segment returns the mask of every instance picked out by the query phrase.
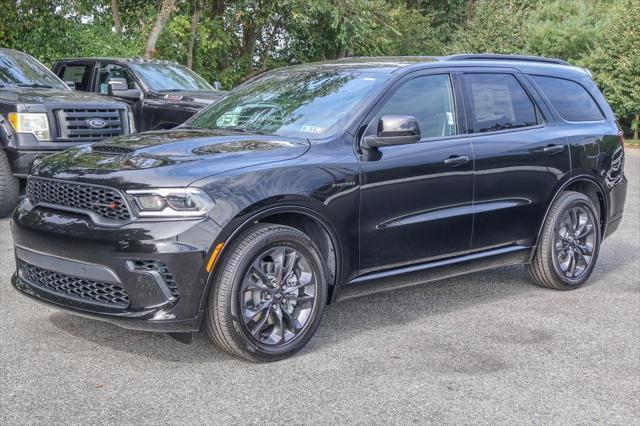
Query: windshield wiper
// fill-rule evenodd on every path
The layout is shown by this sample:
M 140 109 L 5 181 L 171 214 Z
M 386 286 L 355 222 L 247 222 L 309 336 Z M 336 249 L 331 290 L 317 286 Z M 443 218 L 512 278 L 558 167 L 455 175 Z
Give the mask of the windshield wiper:
M 53 88 L 53 86 L 52 85 L 37 83 L 18 83 L 20 84 L 16 84 L 16 86 L 22 87 L 41 88 Z

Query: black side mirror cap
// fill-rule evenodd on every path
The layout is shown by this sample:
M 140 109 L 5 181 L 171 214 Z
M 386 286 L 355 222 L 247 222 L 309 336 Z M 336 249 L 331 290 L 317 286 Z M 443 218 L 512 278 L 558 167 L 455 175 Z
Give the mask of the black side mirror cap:
M 110 84 L 108 87 L 108 95 L 114 97 L 124 98 L 129 99 L 139 99 L 142 94 L 141 90 L 136 88 L 132 89 L 126 89 L 122 90 L 116 89 Z
M 418 122 L 416 118 L 412 116 L 392 115 L 385 115 L 379 119 L 377 127 L 377 134 L 366 136 L 361 143 L 364 148 L 375 148 L 387 146 L 401 145 L 415 143 L 421 141 L 421 134 Z

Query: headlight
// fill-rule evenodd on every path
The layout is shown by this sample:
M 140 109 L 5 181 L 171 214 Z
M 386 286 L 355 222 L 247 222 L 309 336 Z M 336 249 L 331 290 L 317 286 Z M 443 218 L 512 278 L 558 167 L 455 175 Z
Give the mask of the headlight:
M 127 194 L 135 206 L 138 216 L 143 217 L 199 217 L 206 216 L 213 208 L 215 204 L 213 200 L 202 190 L 195 188 L 159 188 L 161 189 L 138 190 L 127 191 Z
M 51 140 L 50 134 L 48 118 L 46 113 L 18 113 L 12 112 L 8 114 L 9 121 L 17 133 L 31 133 L 39 140 Z
M 135 124 L 134 118 L 133 114 L 131 110 L 128 110 L 128 116 L 130 133 L 136 133 L 137 131 Z

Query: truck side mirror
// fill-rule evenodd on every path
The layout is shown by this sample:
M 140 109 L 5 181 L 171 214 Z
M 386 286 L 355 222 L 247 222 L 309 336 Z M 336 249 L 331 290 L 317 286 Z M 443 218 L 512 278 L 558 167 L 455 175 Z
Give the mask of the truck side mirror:
M 401 145 L 415 143 L 421 141 L 421 134 L 418 122 L 416 118 L 412 116 L 392 115 L 385 115 L 380 118 L 377 124 L 377 130 L 376 135 L 366 136 L 361 143 L 364 148 L 376 148 L 386 146 Z
M 129 99 L 139 99 L 141 95 L 141 90 L 136 88 L 129 90 L 127 82 L 125 78 L 112 78 L 107 81 L 108 89 L 108 95 L 110 96 Z

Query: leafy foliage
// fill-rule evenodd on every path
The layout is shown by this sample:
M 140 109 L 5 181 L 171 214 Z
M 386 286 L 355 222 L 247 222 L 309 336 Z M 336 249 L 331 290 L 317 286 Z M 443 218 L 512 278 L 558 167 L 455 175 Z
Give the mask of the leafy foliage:
M 168 22 L 163 28 L 154 50 L 156 57 L 183 63 L 187 61 L 189 40 L 194 38 L 193 69 L 208 80 L 219 80 L 225 88 L 230 88 L 266 69 L 303 62 L 334 59 L 346 56 L 401 55 L 436 55 L 460 52 L 487 52 L 532 54 L 563 58 L 576 65 L 589 68 L 625 127 L 633 129 L 640 127 L 640 74 L 639 36 L 640 1 L 634 0 L 284 0 L 200 0 L 201 9 L 196 27 L 192 26 L 196 0 L 175 0 Z M 116 0 L 122 32 L 116 34 L 111 0 L 0 0 L 0 46 L 26 51 L 47 64 L 58 58 L 80 56 L 142 56 L 163 0 Z

